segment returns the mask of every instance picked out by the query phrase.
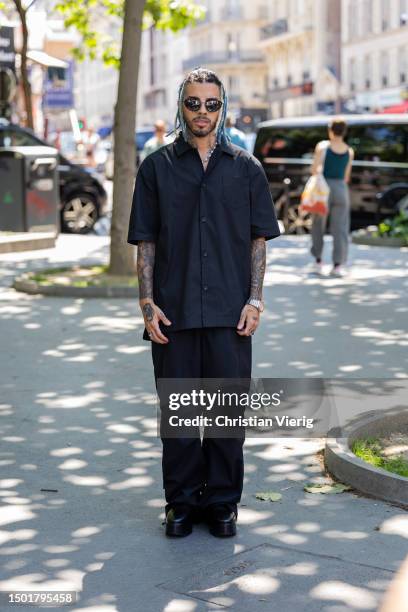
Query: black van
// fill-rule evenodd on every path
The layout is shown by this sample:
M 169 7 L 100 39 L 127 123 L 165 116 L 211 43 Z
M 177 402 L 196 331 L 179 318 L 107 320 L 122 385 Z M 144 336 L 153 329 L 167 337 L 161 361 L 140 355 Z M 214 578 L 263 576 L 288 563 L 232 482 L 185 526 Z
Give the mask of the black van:
M 408 210 L 408 114 L 396 115 L 378 114 L 380 115 L 344 115 L 348 126 L 346 140 L 355 152 L 350 185 L 351 205 L 351 220 L 353 228 L 363 227 L 370 223 L 374 223 L 403 209 Z M 300 196 L 307 179 L 310 175 L 310 167 L 315 146 L 320 140 L 328 139 L 327 126 L 334 116 L 314 116 L 289 118 L 267 121 L 259 124 L 254 149 L 254 154 L 262 164 L 267 174 L 278 215 L 283 220 L 287 233 L 303 233 L 309 230 L 311 222 L 310 215 L 300 215 L 298 208 Z

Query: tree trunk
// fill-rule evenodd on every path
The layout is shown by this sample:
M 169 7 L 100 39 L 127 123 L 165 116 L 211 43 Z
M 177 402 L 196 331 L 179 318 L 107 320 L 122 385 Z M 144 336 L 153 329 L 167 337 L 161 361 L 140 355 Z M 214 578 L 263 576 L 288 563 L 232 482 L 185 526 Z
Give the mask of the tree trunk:
M 22 5 L 21 0 L 13 0 L 21 21 L 22 29 L 22 38 L 21 61 L 21 76 L 25 107 L 26 114 L 25 121 L 26 126 L 32 129 L 34 128 L 32 106 L 31 85 L 29 81 L 28 75 L 27 62 L 28 40 L 27 15 L 25 10 Z
M 137 87 L 139 68 L 139 62 L 141 43 L 141 31 L 145 0 L 125 0 L 124 7 L 124 22 L 117 101 L 115 107 L 114 130 L 114 168 L 113 201 L 109 272 L 113 274 L 132 275 L 136 273 L 134 246 L 127 244 L 127 235 L 130 211 L 135 175 L 136 159 L 135 140 Z

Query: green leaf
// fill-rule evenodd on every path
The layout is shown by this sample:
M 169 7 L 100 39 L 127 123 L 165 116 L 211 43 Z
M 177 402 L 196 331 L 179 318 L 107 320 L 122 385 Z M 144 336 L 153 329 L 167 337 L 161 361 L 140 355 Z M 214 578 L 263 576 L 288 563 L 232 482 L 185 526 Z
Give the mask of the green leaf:
M 64 16 L 64 23 L 67 28 L 74 27 L 81 37 L 81 42 L 72 53 L 77 60 L 82 61 L 87 57 L 91 59 L 101 59 L 105 64 L 120 68 L 120 53 L 115 39 L 105 33 L 110 30 L 110 24 L 119 31 L 123 29 L 124 5 L 124 0 L 63 0 L 59 0 L 55 6 L 56 10 Z M 205 7 L 197 4 L 192 0 L 146 0 L 143 21 L 143 29 L 153 26 L 157 29 L 176 32 L 196 23 L 205 17 Z M 104 33 L 99 32 L 98 28 L 101 18 L 108 22 Z
M 350 486 L 339 483 L 322 483 L 324 484 L 318 483 L 307 483 L 304 487 L 304 491 L 311 493 L 334 494 L 343 492 L 352 488 Z
M 255 494 L 255 497 L 260 500 L 265 501 L 270 501 L 272 502 L 280 500 L 283 496 L 279 493 L 271 491 L 265 491 L 263 492 L 259 492 Z

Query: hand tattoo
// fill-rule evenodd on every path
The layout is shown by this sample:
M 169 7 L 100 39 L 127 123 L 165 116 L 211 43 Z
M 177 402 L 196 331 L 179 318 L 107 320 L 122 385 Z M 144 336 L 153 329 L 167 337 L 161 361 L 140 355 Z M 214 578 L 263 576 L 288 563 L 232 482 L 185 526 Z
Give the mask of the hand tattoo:
M 145 317 L 147 321 L 151 322 L 153 320 L 154 314 L 154 310 L 151 304 L 149 303 L 145 303 L 142 308 L 142 312 Z
M 263 283 L 266 266 L 266 251 L 265 240 L 263 237 L 252 240 L 251 247 L 251 291 L 250 296 L 252 298 L 262 300 L 262 295 Z
M 155 243 L 151 242 L 140 242 L 138 246 L 137 255 L 137 270 L 139 285 L 139 299 L 148 298 L 153 299 L 153 274 L 155 258 Z

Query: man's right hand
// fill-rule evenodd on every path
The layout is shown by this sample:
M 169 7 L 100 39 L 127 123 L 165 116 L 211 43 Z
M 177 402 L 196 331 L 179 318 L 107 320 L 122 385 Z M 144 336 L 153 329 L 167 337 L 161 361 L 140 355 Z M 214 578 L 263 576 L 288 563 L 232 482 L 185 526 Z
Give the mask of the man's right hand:
M 171 321 L 167 318 L 163 312 L 158 306 L 154 304 L 153 300 L 149 298 L 146 298 L 139 301 L 144 319 L 146 329 L 151 340 L 160 344 L 167 344 L 169 340 L 161 331 L 159 325 L 159 321 L 162 321 L 167 326 L 171 325 Z

